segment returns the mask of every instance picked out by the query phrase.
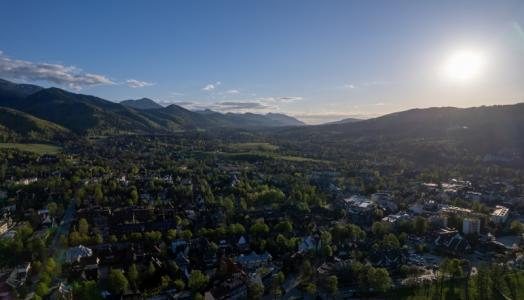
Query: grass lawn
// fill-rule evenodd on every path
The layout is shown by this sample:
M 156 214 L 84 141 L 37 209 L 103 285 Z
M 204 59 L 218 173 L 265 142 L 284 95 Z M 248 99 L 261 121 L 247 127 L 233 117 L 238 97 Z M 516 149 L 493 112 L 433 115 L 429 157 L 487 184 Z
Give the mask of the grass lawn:
M 31 152 L 39 154 L 55 154 L 60 152 L 61 148 L 57 146 L 48 144 L 32 144 L 12 143 L 0 143 L 0 149 L 17 149 L 21 151 Z
M 284 155 L 280 154 L 276 152 L 258 151 L 242 152 L 209 152 L 201 151 L 199 152 L 195 151 L 194 154 L 198 154 L 207 156 L 211 156 L 216 155 L 224 158 L 245 160 L 248 161 L 253 161 L 263 159 L 271 159 L 298 162 L 329 163 L 329 161 L 326 161 L 309 158 L 296 156 Z
M 269 143 L 259 142 L 261 143 L 253 142 L 251 143 L 237 143 L 229 144 L 229 148 L 233 151 L 239 152 L 254 151 L 274 151 L 278 150 L 279 147 L 275 145 Z

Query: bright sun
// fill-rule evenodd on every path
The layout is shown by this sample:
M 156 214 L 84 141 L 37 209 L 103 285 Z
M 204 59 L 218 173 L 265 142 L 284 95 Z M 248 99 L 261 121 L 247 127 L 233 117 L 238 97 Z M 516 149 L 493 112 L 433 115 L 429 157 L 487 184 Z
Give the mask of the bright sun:
M 449 56 L 445 62 L 444 67 L 444 74 L 447 79 L 456 82 L 469 82 L 475 79 L 482 74 L 484 68 L 485 62 L 485 58 L 483 54 L 479 51 L 469 50 L 462 50 L 454 53 Z

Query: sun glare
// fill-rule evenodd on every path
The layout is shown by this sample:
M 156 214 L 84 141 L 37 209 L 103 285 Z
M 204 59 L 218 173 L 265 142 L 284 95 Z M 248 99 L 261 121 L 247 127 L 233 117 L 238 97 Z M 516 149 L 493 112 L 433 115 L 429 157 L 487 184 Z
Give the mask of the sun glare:
M 479 51 L 471 50 L 462 50 L 451 54 L 445 62 L 444 67 L 444 74 L 447 79 L 456 82 L 469 82 L 475 79 L 481 75 L 483 71 L 485 64 L 485 58 L 483 54 Z

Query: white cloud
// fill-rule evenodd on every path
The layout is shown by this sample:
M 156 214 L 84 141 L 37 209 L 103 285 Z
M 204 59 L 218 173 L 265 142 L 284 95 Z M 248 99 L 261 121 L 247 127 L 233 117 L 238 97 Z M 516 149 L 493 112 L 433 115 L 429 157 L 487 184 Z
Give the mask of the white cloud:
M 282 102 L 287 103 L 298 101 L 303 99 L 303 97 L 297 96 L 286 96 L 285 97 L 281 97 L 278 99 Z
M 226 93 L 231 94 L 238 94 L 240 93 L 239 90 L 235 89 L 231 89 L 231 90 L 226 91 Z
M 5 55 L 0 50 L 0 76 L 11 79 L 27 81 L 45 81 L 60 85 L 68 86 L 70 88 L 77 90 L 81 89 L 82 87 L 98 85 L 110 85 L 115 83 L 104 75 L 85 73 L 82 69 L 72 66 L 65 66 L 60 64 L 38 63 L 23 60 L 11 59 Z
M 144 81 L 141 81 L 133 79 L 128 79 L 130 80 L 126 80 L 126 83 L 128 87 L 135 88 L 141 88 L 155 85 L 155 83 L 148 82 Z
M 216 89 L 220 84 L 221 86 L 221 82 L 220 81 L 216 81 L 218 82 L 208 84 L 203 87 L 202 90 L 207 91 L 212 91 Z
M 215 89 L 215 85 L 213 84 L 208 84 L 202 89 L 205 91 L 211 91 Z
M 351 83 L 347 83 L 342 86 L 342 88 L 349 89 L 355 89 L 366 88 L 370 87 L 383 86 L 391 84 L 393 82 L 387 81 L 362 81 L 364 82 Z
M 182 106 L 187 109 L 192 110 L 205 110 L 207 109 L 223 113 L 230 112 L 241 113 L 250 112 L 254 112 L 261 113 L 278 111 L 280 109 L 272 101 L 268 100 L 270 98 L 260 98 L 256 99 L 234 100 L 226 100 L 217 102 L 209 103 L 204 103 L 187 101 L 171 102 L 169 104 L 176 104 Z

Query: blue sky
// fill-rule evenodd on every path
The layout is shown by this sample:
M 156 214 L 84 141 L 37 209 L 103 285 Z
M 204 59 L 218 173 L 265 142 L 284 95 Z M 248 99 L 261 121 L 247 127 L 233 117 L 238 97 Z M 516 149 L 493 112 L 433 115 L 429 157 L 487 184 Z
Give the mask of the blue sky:
M 524 1 L 231 1 L 38 1 L 16 0 L 3 3 L 0 13 L 0 77 L 17 81 L 60 87 L 117 101 L 132 98 L 149 97 L 164 104 L 177 103 L 192 109 L 211 108 L 220 111 L 284 112 L 308 122 L 315 123 L 349 117 L 370 117 L 414 107 L 445 106 L 468 106 L 524 102 Z M 441 70 L 450 56 L 465 49 L 483 56 L 482 68 L 470 81 L 460 82 L 443 78 Z

